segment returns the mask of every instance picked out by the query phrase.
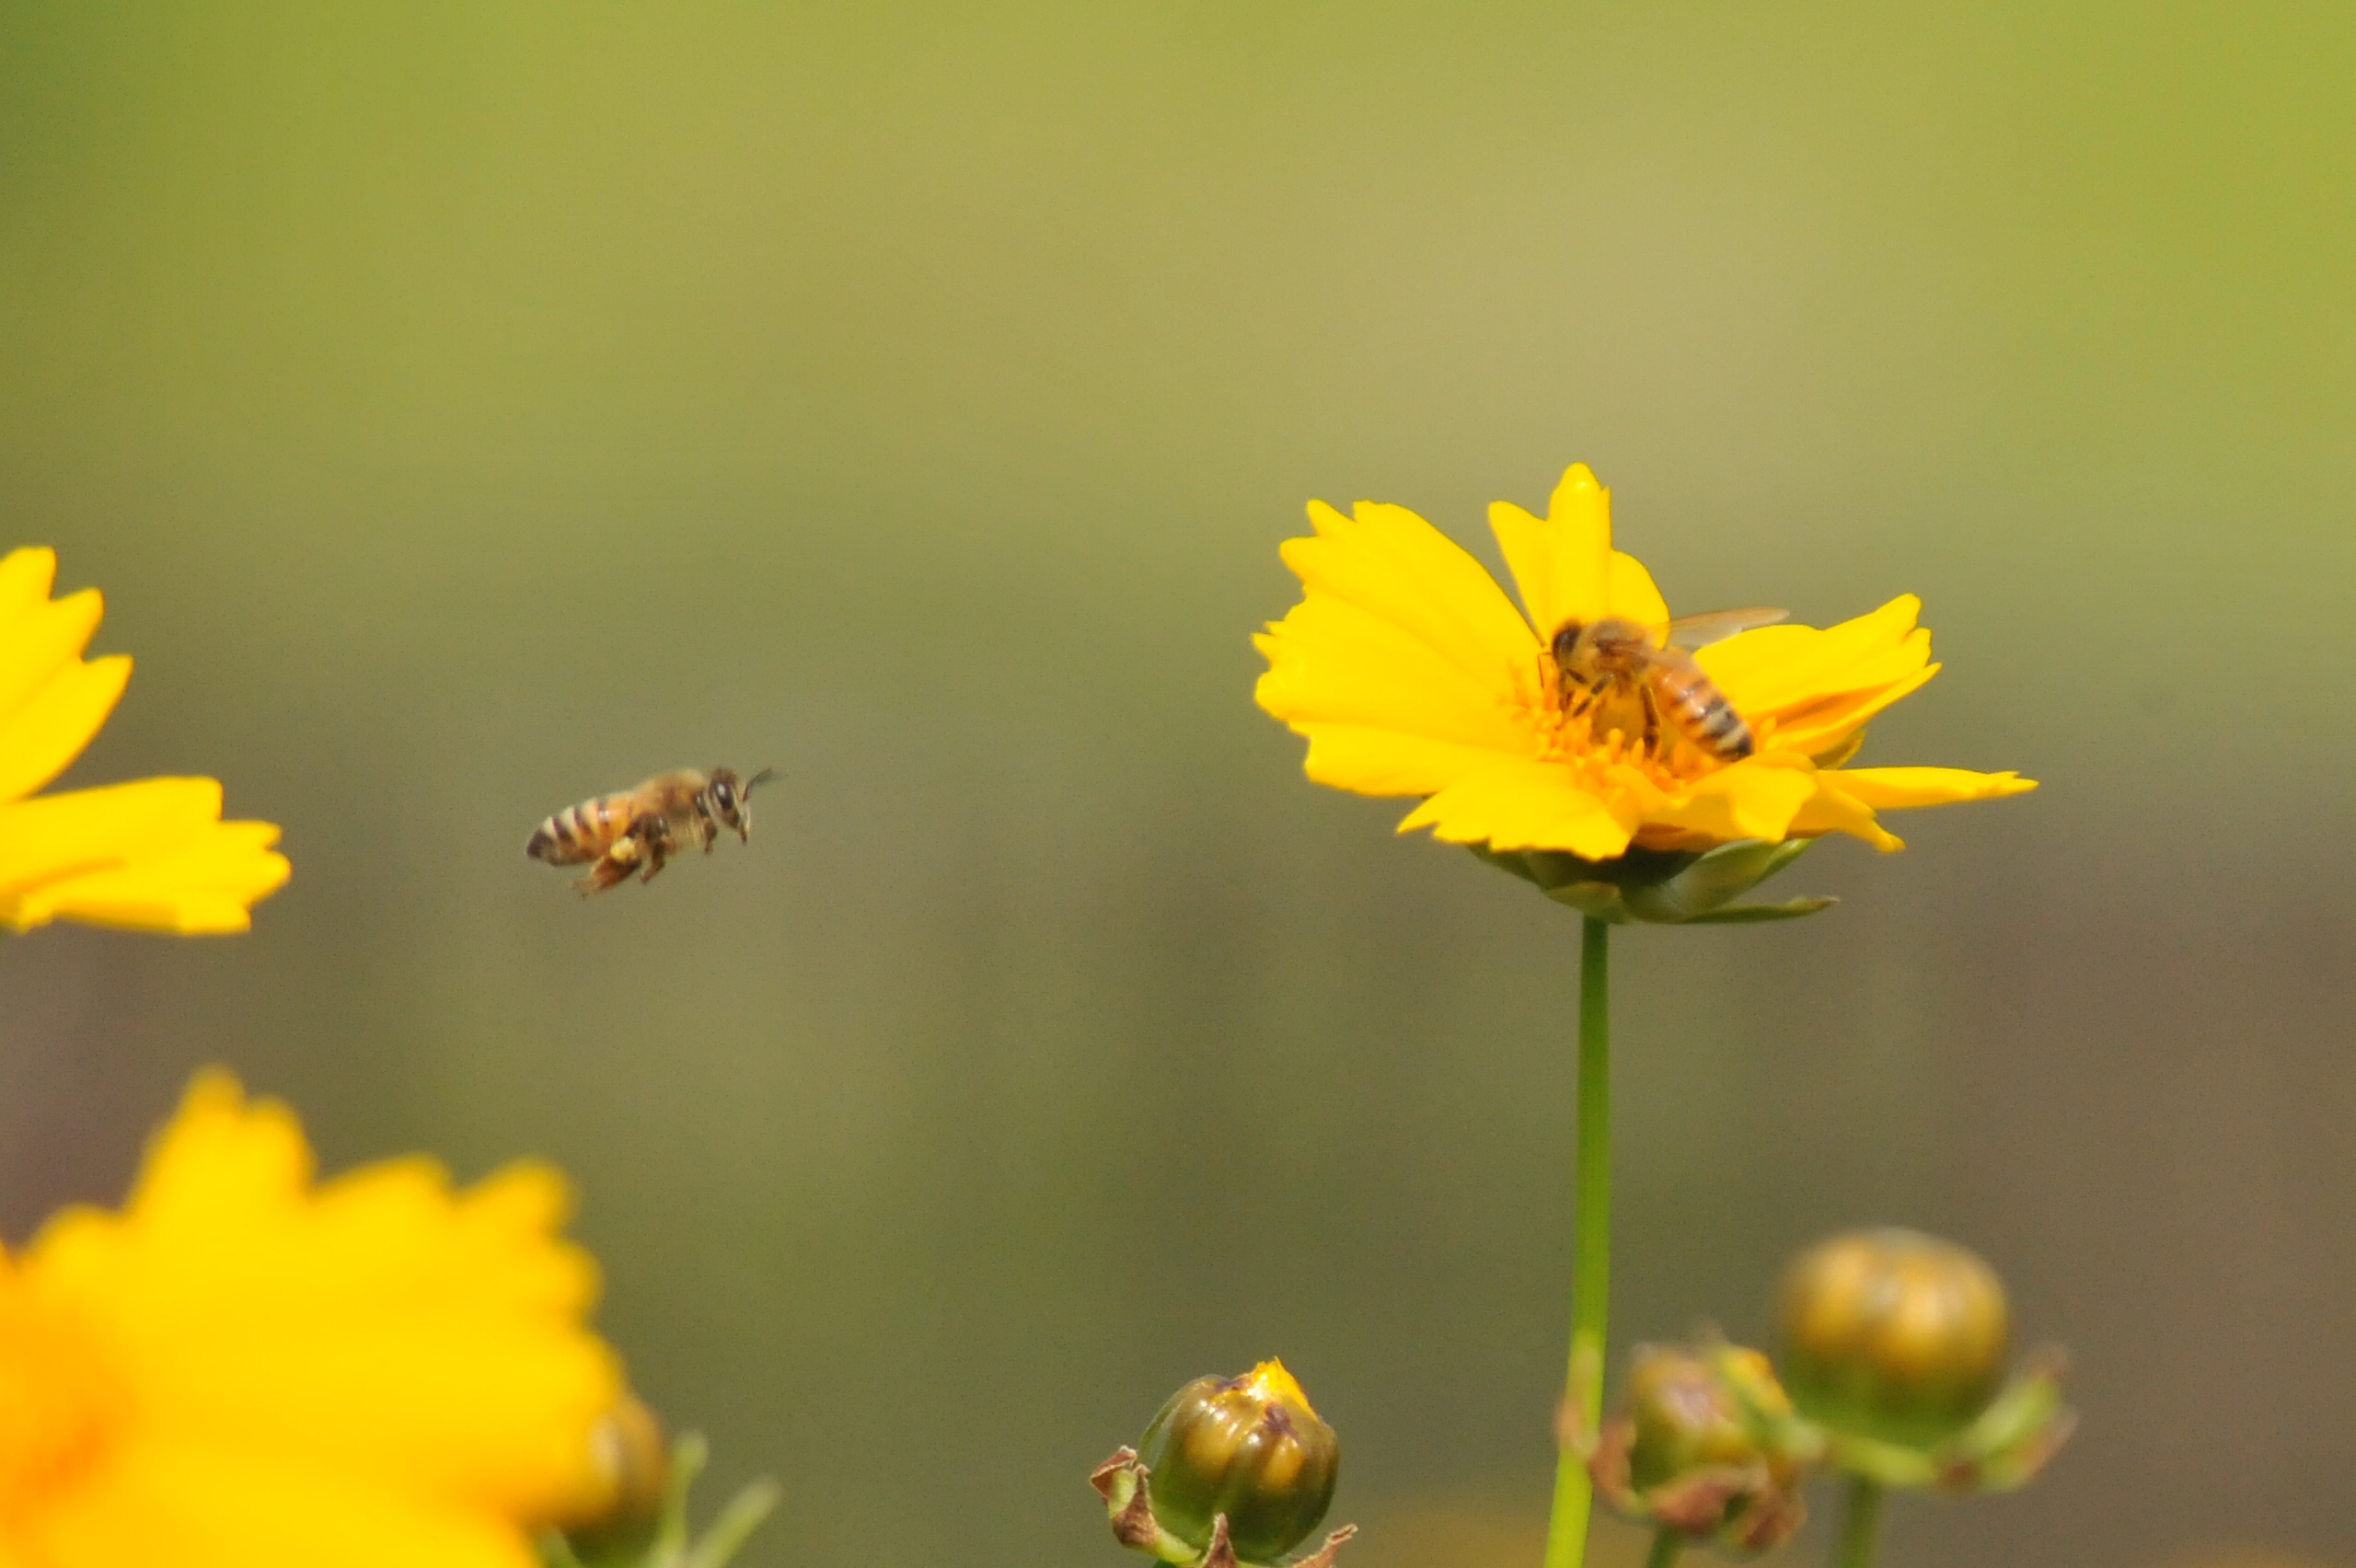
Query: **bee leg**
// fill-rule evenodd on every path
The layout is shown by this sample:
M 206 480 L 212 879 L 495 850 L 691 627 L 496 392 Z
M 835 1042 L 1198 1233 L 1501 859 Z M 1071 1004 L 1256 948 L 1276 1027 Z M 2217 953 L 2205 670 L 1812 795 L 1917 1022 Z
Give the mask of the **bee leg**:
M 1659 755 L 1660 727 L 1658 712 L 1650 682 L 1639 680 L 1638 686 L 1645 723 L 1644 748 L 1647 755 L 1656 756 Z
M 639 875 L 641 884 L 651 882 L 662 870 L 674 846 L 667 831 L 661 824 L 659 819 L 644 835 L 645 863 Z
M 639 861 L 641 846 L 636 838 L 627 836 L 616 841 L 593 865 L 589 873 L 573 884 L 584 896 L 609 889 L 628 878 Z
M 1582 698 L 1576 713 L 1589 716 L 1591 728 L 1594 721 L 1600 719 L 1603 702 L 1613 684 L 1613 677 L 1607 674 L 1597 676 L 1581 689 Z

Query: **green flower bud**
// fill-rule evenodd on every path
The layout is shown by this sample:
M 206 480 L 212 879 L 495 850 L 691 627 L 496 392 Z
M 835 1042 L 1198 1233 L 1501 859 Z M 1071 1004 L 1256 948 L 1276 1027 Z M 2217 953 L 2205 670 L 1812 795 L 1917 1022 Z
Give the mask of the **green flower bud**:
M 1299 1386 L 1277 1360 L 1269 1360 L 1241 1378 L 1200 1378 L 1177 1391 L 1155 1417 L 1138 1444 L 1138 1458 L 1149 1475 L 1153 1515 L 1163 1530 L 1199 1549 L 1209 1547 L 1216 1517 L 1224 1516 L 1233 1553 L 1248 1562 L 1272 1562 L 1307 1539 L 1327 1513 L 1337 1479 L 1338 1445 L 1334 1431 L 1314 1412 Z
M 2001 1283 L 1984 1262 L 1960 1246 L 1911 1231 L 1890 1228 L 1847 1233 L 1804 1251 L 1787 1269 L 1782 1285 L 1780 1319 L 1784 1381 L 1801 1412 L 1834 1432 L 1915 1448 L 1931 1448 L 1958 1436 L 1988 1408 L 2004 1377 L 2008 1335 L 2007 1308 Z
M 1835 903 L 1831 897 L 1806 897 L 1777 904 L 1741 904 L 1735 901 L 1794 861 L 1814 840 L 1796 837 L 1780 843 L 1740 839 L 1703 851 L 1654 849 L 1634 846 L 1609 860 L 1591 860 L 1559 850 L 1501 851 L 1475 845 L 1472 852 L 1489 863 L 1531 882 L 1551 899 L 1597 919 L 1617 924 L 1749 923 L 1793 918 L 1817 912 Z
M 1639 1346 L 1629 1378 L 1624 1411 L 1603 1427 L 1588 1462 L 1599 1493 L 1625 1514 L 1696 1539 L 1711 1539 L 1736 1551 L 1763 1551 L 1786 1539 L 1804 1519 L 1801 1486 L 1805 1468 L 1817 1455 L 1816 1435 L 1797 1419 L 1765 1357 L 1759 1352 L 1717 1342 L 1695 1346 Z
M 1640 1346 L 1628 1382 L 1626 1397 L 1633 1440 L 1629 1447 L 1630 1480 L 1637 1491 L 1649 1491 L 1690 1470 L 1706 1467 L 1745 1464 L 1756 1456 L 1757 1446 L 1735 1400 L 1720 1386 L 1706 1360 L 1677 1347 Z

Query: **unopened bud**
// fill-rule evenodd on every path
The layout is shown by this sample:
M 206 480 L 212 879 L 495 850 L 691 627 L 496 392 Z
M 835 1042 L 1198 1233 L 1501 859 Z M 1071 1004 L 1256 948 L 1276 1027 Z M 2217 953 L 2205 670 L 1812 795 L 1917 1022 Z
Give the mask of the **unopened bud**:
M 650 1528 L 662 1511 L 670 1473 L 666 1440 L 658 1418 L 635 1396 L 627 1391 L 595 1421 L 589 1433 L 587 1458 L 590 1486 L 581 1502 L 558 1522 L 568 1535 L 585 1546 L 632 1539 Z
M 1952 1243 L 1907 1230 L 1888 1228 L 1845 1233 L 1808 1249 L 1789 1266 L 1783 1281 L 1780 1315 L 1784 1380 L 1800 1412 L 1831 1431 L 1925 1449 L 1957 1436 L 1988 1408 L 2004 1378 L 2009 1332 L 2004 1293 L 1994 1273 L 1976 1254 Z
M 1601 1433 L 1588 1465 L 1599 1493 L 1624 1513 L 1696 1539 L 1710 1539 L 1738 1551 L 1758 1551 L 1781 1543 L 1803 1522 L 1802 1473 L 1815 1451 L 1815 1435 L 1798 1421 L 1764 1355 L 1755 1351 L 1714 1341 L 1695 1346 L 1640 1346 L 1629 1377 L 1626 1407 Z
M 1138 1457 L 1150 1477 L 1154 1510 L 1163 1528 L 1196 1546 L 1208 1543 L 1216 1516 L 1224 1515 L 1234 1552 L 1247 1562 L 1274 1562 L 1308 1538 L 1327 1513 L 1337 1480 L 1338 1443 L 1334 1430 L 1314 1412 L 1301 1389 L 1278 1360 L 1269 1360 L 1241 1378 L 1201 1377 L 1177 1391 L 1155 1417 L 1138 1444 Z
M 1633 1484 L 1646 1490 L 1686 1471 L 1705 1466 L 1744 1464 L 1758 1457 L 1759 1444 L 1744 1410 L 1707 1359 L 1678 1347 L 1641 1346 L 1627 1386 L 1628 1413 L 1634 1428 L 1630 1459 Z M 1728 1355 L 1747 1358 L 1772 1389 L 1773 1379 L 1763 1356 L 1753 1351 L 1731 1350 Z M 1777 1388 L 1773 1396 L 1786 1412 L 1790 1408 Z

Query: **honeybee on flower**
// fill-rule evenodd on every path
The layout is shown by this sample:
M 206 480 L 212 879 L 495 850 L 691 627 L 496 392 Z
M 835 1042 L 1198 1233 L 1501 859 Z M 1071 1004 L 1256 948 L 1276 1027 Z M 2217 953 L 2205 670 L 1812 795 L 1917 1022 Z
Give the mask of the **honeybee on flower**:
M 1936 674 L 1912 594 L 1830 628 L 1766 623 L 1737 611 L 1743 629 L 1685 652 L 1666 603 L 1642 563 L 1612 548 L 1608 493 L 1585 465 L 1571 466 L 1542 519 L 1507 502 L 1493 504 L 1489 519 L 1520 596 L 1519 608 L 1472 556 L 1406 508 L 1361 502 L 1348 516 L 1320 502 L 1308 508 L 1315 535 L 1286 542 L 1282 557 L 1302 582 L 1303 599 L 1254 640 L 1269 664 L 1254 689 L 1258 704 L 1309 741 L 1306 771 L 1312 780 L 1366 794 L 1426 797 L 1400 825 L 1496 852 L 1560 851 L 1595 863 L 1639 850 L 1702 851 L 1748 839 L 1774 845 L 1838 831 L 1888 851 L 1903 847 L 1878 821 L 1881 811 L 2004 796 L 2035 787 L 2015 775 L 1936 767 L 1848 767 L 1868 721 Z
M 1680 737 L 1720 762 L 1735 761 L 1752 754 L 1756 743 L 1749 726 L 1688 651 L 1753 628 L 1777 623 L 1789 617 L 1784 609 L 1753 608 L 1681 617 L 1660 628 L 1647 628 L 1623 617 L 1608 616 L 1593 621 L 1566 620 L 1551 634 L 1549 651 L 1559 700 L 1566 714 L 1588 716 L 1591 732 L 1598 724 L 1592 713 L 1616 692 L 1632 692 L 1642 711 L 1642 745 L 1652 755 Z

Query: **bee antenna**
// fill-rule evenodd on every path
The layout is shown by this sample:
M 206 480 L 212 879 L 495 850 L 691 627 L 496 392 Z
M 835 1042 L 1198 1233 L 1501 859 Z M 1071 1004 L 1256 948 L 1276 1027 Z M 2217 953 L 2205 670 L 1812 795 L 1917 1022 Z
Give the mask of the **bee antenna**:
M 741 786 L 741 793 L 748 794 L 756 786 L 777 777 L 777 771 L 773 768 L 765 767 L 755 774 Z

